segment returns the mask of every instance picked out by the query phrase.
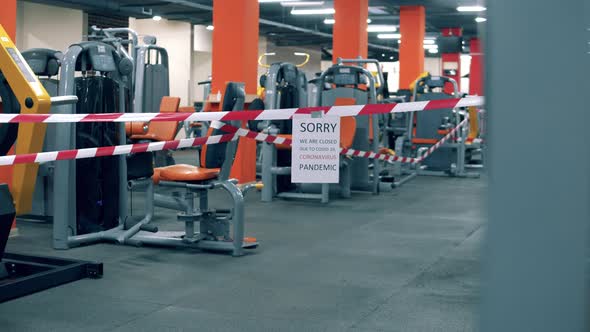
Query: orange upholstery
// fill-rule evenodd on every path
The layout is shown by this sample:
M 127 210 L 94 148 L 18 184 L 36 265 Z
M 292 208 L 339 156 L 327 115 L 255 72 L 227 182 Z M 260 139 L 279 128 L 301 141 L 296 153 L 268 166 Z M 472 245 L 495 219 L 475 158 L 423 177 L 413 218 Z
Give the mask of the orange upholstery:
M 353 117 L 341 117 L 340 124 L 340 147 L 347 149 L 352 146 L 356 130 L 356 119 Z
M 191 113 L 195 112 L 195 108 L 190 106 L 183 106 L 178 108 L 178 112 L 183 113 Z
M 413 138 L 412 141 L 412 143 L 417 144 L 435 144 L 439 141 L 437 139 L 419 138 Z
M 178 164 L 155 169 L 154 175 L 154 183 L 156 180 L 156 173 L 158 173 L 158 181 L 191 182 L 198 182 L 215 179 L 218 175 L 220 170 L 216 168 L 214 169 L 210 169 L 184 164 Z
M 291 145 L 285 144 L 275 144 L 275 147 L 279 150 L 291 150 Z M 292 140 L 292 135 L 288 134 L 279 134 L 276 136 L 285 138 L 291 140 Z
M 437 133 L 440 135 L 444 135 L 443 136 L 448 134 L 448 132 L 449 134 L 451 130 L 449 129 L 439 129 L 438 131 L 437 129 Z
M 127 136 L 136 135 L 142 135 L 146 133 L 147 132 L 148 124 L 147 122 L 126 122 L 125 125 L 126 134 Z
M 352 145 L 356 131 L 356 119 L 353 117 L 341 117 L 340 130 L 341 130 L 340 137 L 340 144 L 341 148 L 350 148 Z M 336 98 L 334 106 L 341 106 L 356 105 L 356 98 Z
M 148 129 L 148 132 L 142 135 L 133 135 L 130 139 L 137 140 L 167 141 L 174 140 L 177 133 L 178 127 L 178 122 L 172 121 L 167 121 L 163 122 L 151 122 Z M 173 113 L 178 111 L 180 102 L 180 98 L 166 96 L 162 98 L 160 106 L 160 113 Z

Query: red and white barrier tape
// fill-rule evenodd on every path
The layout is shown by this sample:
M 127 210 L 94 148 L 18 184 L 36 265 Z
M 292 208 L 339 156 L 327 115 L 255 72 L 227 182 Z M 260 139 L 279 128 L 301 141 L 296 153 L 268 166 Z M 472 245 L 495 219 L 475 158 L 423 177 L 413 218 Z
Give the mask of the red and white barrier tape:
M 183 148 L 227 142 L 237 138 L 236 134 L 228 134 L 224 135 L 220 135 L 190 139 L 184 139 L 169 141 L 112 146 L 48 152 L 2 156 L 0 158 L 0 166 L 33 163 L 42 163 L 60 160 L 68 160 L 89 158 L 111 156 L 155 151 L 174 150 Z
M 69 160 L 111 156 L 148 152 L 168 150 L 174 150 L 183 148 L 222 143 L 237 139 L 238 136 L 251 138 L 263 142 L 291 145 L 293 140 L 282 137 L 259 133 L 236 127 L 216 121 L 212 123 L 212 127 L 230 133 L 230 134 L 210 136 L 197 138 L 158 142 L 133 144 L 91 148 L 13 155 L 3 156 L 0 157 L 0 166 L 33 163 L 41 163 L 50 162 L 58 160 Z M 430 155 L 441 146 L 449 139 L 463 126 L 468 123 L 468 119 L 465 119 L 438 142 L 428 149 L 427 152 L 418 158 L 404 157 L 365 151 L 361 151 L 352 149 L 341 149 L 340 153 L 347 156 L 382 160 L 382 161 L 406 163 L 419 163 Z
M 418 157 L 416 163 L 418 163 L 424 160 L 429 156 L 436 150 L 441 146 L 448 140 L 455 135 L 460 128 L 464 126 L 469 123 L 469 119 L 467 116 L 465 119 L 460 122 L 460 123 L 441 139 L 436 143 L 429 148 L 423 155 Z
M 291 119 L 294 114 L 311 114 L 312 112 L 323 111 L 326 115 L 347 116 L 412 112 L 484 105 L 484 97 L 472 97 L 400 103 L 359 105 L 297 108 L 272 110 L 253 111 L 179 113 L 114 113 L 92 114 L 0 114 L 0 123 L 67 123 L 90 122 L 138 122 L 161 121 L 212 121 L 216 120 L 225 122 L 239 120 L 282 120 Z
M 449 139 L 463 126 L 468 123 L 468 117 L 461 122 L 439 141 L 427 150 L 428 151 L 418 158 L 397 156 L 372 152 L 341 148 L 340 154 L 355 157 L 373 159 L 377 159 L 388 162 L 411 163 L 415 164 L 419 163 L 425 159 L 441 146 Z M 235 127 L 215 120 L 210 126 L 214 128 L 243 137 L 250 138 L 261 142 L 265 142 L 273 144 L 277 144 L 292 145 L 292 140 L 284 137 L 276 136 L 252 131 L 242 128 Z

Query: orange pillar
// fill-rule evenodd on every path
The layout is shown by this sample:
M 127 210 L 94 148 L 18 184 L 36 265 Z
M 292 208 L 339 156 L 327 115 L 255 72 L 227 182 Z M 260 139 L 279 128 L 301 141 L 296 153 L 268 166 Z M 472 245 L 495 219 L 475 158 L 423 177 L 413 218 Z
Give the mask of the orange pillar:
M 442 71 L 441 75 L 449 77 L 457 81 L 458 86 L 460 92 L 461 86 L 461 72 L 460 57 L 460 53 L 443 53 L 441 57 L 442 57 Z M 443 28 L 441 32 L 443 36 L 462 36 L 462 28 Z M 453 88 L 451 84 L 447 84 L 445 87 L 445 93 L 449 93 L 449 94 L 453 92 Z M 448 72 L 444 72 L 448 69 L 449 70 L 455 70 L 455 74 L 453 75 Z
M 15 41 L 16 36 L 17 0 L 2 0 L 2 7 L 0 11 L 0 24 L 2 25 L 13 41 Z M 11 166 L 0 166 L 0 183 L 7 183 L 10 187 L 12 183 L 12 178 L 13 170 Z M 0 104 L 0 113 L 2 112 L 1 103 Z M 15 224 L 13 224 L 13 228 L 15 228 Z
M 400 33 L 403 41 L 400 45 L 399 50 L 400 72 L 400 89 L 408 89 L 410 85 L 424 70 L 424 55 L 423 42 L 425 35 L 425 8 L 422 6 L 400 6 Z
M 483 55 L 480 40 L 479 38 L 472 38 L 470 42 L 471 63 L 470 67 L 469 82 L 469 95 L 483 95 L 483 70 L 482 66 L 483 62 Z
M 212 53 L 212 94 L 215 95 L 219 92 L 224 93 L 225 84 L 230 81 L 245 83 L 246 93 L 250 95 L 255 95 L 257 91 L 259 18 L 259 5 L 257 0 L 213 0 L 213 23 L 214 27 Z M 238 179 L 241 183 L 252 182 L 256 180 L 256 144 L 254 140 L 241 138 L 239 144 L 238 150 L 232 171 L 231 176 Z
M 334 16 L 335 22 L 333 30 L 333 60 L 335 64 L 337 57 L 346 58 L 358 58 L 359 56 L 366 59 L 368 54 L 368 35 L 367 31 L 368 7 L 368 0 L 334 0 L 334 6 L 335 12 Z

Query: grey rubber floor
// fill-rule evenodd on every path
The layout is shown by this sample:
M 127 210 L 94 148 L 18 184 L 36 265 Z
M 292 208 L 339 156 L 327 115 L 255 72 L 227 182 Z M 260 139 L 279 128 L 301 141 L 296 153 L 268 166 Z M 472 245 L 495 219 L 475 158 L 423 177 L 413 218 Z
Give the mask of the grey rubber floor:
M 269 204 L 260 203 L 256 192 L 247 197 L 247 233 L 261 240 L 261 246 L 247 256 L 239 258 L 191 251 L 155 248 L 137 248 L 103 244 L 56 252 L 51 249 L 50 225 L 23 223 L 19 225 L 20 237 L 9 240 L 9 251 L 96 260 L 105 262 L 105 274 L 102 280 L 82 280 L 0 305 L 0 331 L 366 331 L 472 331 L 477 329 L 477 309 L 479 301 L 479 252 L 485 220 L 483 203 L 486 187 L 486 179 L 463 179 L 420 177 L 394 192 L 380 195 L 358 194 L 347 200 L 336 200 L 325 206 L 313 202 L 279 201 Z M 180 228 L 172 211 L 157 209 L 157 222 Z

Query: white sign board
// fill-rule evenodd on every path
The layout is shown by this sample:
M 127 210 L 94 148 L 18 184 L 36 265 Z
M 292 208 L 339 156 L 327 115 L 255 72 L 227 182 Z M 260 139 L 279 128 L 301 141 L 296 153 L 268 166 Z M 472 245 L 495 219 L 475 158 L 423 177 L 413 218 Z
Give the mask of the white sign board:
M 329 116 L 313 117 L 309 115 L 300 114 L 293 117 L 292 137 L 293 141 L 292 148 L 291 183 L 339 183 L 340 145 L 340 118 L 335 116 Z

